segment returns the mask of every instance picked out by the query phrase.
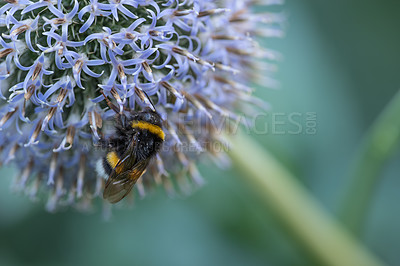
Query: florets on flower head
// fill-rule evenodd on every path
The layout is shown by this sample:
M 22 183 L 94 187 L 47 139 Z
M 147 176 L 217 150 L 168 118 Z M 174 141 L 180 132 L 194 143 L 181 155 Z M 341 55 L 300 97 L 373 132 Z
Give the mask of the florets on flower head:
M 226 0 L 222 1 L 176 0 L 163 1 L 143 0 L 60 0 L 56 1 L 46 0 L 33 1 L 17 0 L 0 1 L 0 98 L 0 163 L 14 162 L 21 173 L 15 181 L 15 189 L 27 192 L 32 198 L 48 196 L 47 209 L 52 210 L 63 205 L 90 206 L 90 202 L 99 195 L 104 185 L 104 178 L 94 170 L 104 153 L 93 145 L 113 132 L 107 129 L 111 124 L 114 111 L 108 109 L 101 92 L 118 104 L 120 114 L 127 109 L 140 110 L 153 104 L 163 119 L 163 126 L 166 136 L 163 149 L 151 163 L 147 172 L 138 182 L 137 189 L 141 195 L 152 183 L 163 184 L 169 192 L 177 183 L 185 190 L 185 182 L 203 183 L 195 164 L 200 155 L 205 153 L 224 160 L 224 154 L 217 151 L 214 144 L 221 142 L 218 125 L 237 118 L 235 111 L 245 102 L 262 105 L 260 101 L 251 96 L 248 84 L 254 72 L 255 57 L 276 60 L 276 53 L 259 47 L 254 38 L 258 33 L 268 36 L 281 36 L 282 15 L 271 13 L 252 13 L 252 5 L 269 5 L 282 4 L 280 0 L 252 1 Z

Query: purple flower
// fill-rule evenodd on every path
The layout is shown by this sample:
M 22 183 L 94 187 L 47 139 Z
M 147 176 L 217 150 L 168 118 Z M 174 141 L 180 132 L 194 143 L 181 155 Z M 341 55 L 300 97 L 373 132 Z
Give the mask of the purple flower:
M 90 14 L 88 19 L 87 20 L 79 30 L 79 33 L 82 33 L 86 31 L 92 24 L 97 16 L 101 16 L 108 17 L 111 13 L 112 12 L 107 12 L 103 10 L 100 8 L 101 4 L 99 4 L 97 0 L 90 0 L 91 4 L 83 8 L 79 11 L 78 17 L 82 22 L 83 20 L 82 19 L 85 14 L 89 12 Z
M 18 56 L 20 52 L 23 48 L 20 46 L 22 45 L 20 42 L 16 41 L 8 43 L 6 42 L 0 37 L 0 45 L 4 48 L 0 49 L 0 58 L 6 57 L 6 66 L 7 74 L 10 74 L 11 70 L 11 62 L 13 58 L 14 63 L 19 69 L 24 70 L 28 70 L 20 64 Z
M 0 124 L 0 163 L 12 163 L 22 172 L 15 182 L 17 190 L 29 191 L 29 197 L 37 198 L 38 193 L 48 192 L 46 209 L 53 212 L 58 206 L 73 205 L 86 210 L 101 193 L 106 175 L 102 171 L 102 160 L 106 152 L 96 147 L 112 136 L 115 111 L 125 114 L 148 108 L 155 109 L 163 119 L 162 127 L 166 137 L 161 152 L 151 161 L 146 174 L 137 181 L 136 189 L 142 196 L 147 185 L 155 182 L 171 188 L 171 180 L 177 176 L 186 176 L 195 184 L 203 183 L 195 164 L 201 156 L 211 155 L 214 161 L 226 162 L 225 155 L 214 150 L 215 144 L 220 142 L 219 130 L 213 127 L 237 119 L 236 110 L 251 116 L 250 109 L 241 106 L 264 107 L 265 103 L 251 95 L 249 84 L 258 74 L 256 67 L 262 63 L 271 66 L 280 55 L 257 45 L 255 36 L 278 37 L 283 36 L 282 25 L 285 17 L 276 13 L 253 13 L 251 6 L 256 2 L 251 0 L 202 1 L 198 0 L 183 1 L 123 0 L 97 1 L 27 0 L 7 0 L 0 3 Z M 274 83 L 269 70 L 262 78 L 263 82 Z M 103 93 L 118 110 L 108 108 Z M 265 1 L 267 5 L 280 4 L 281 0 Z
M 96 59 L 98 60 L 88 60 L 87 56 L 86 55 L 78 54 L 74 52 L 71 52 L 65 56 L 69 59 L 67 59 L 73 67 L 73 72 L 74 78 L 80 88 L 83 88 L 81 81 L 81 77 L 80 77 L 82 70 L 88 75 L 92 77 L 97 78 L 101 77 L 103 73 L 98 74 L 89 69 L 88 66 L 100 66 L 106 63 L 102 60 Z
M 43 75 L 50 75 L 54 73 L 45 69 L 45 58 L 43 53 L 42 53 L 31 67 L 27 67 L 26 70 L 28 70 L 28 72 L 24 80 L 23 87 L 23 88 L 26 93 L 28 86 L 28 82 L 35 82 L 36 79 L 38 81 L 40 85 L 43 85 Z
M 113 16 L 117 22 L 119 20 L 118 15 L 118 11 L 119 11 L 124 15 L 132 19 L 136 19 L 138 17 L 135 15 L 125 7 L 123 6 L 126 5 L 131 6 L 135 8 L 137 8 L 139 3 L 144 4 L 145 1 L 125 0 L 109 0 L 109 4 L 98 4 L 100 9 L 106 10 L 110 10 L 113 15 Z
M 158 58 L 158 54 L 158 49 L 154 48 L 148 48 L 148 49 L 142 52 L 138 53 L 138 55 L 136 58 L 129 60 L 129 64 L 132 65 L 136 65 L 136 69 L 128 70 L 126 73 L 133 75 L 134 79 L 135 82 L 139 82 L 138 81 L 139 74 L 142 74 L 144 78 L 148 81 L 152 83 L 154 82 L 154 80 L 152 72 L 150 65 L 152 65 L 155 60 L 156 59 L 149 59 L 149 57 L 153 55 L 155 53 L 157 53 L 156 57 L 154 58 Z
M 36 52 L 38 51 L 34 50 L 31 41 L 31 32 L 37 28 L 38 22 L 39 17 L 36 17 L 34 20 L 30 19 L 23 21 L 17 21 L 13 16 L 9 16 L 9 20 L 14 24 L 10 31 L 10 35 L 7 35 L 3 34 L 4 39 L 5 38 L 10 39 L 15 42 L 17 41 L 18 35 L 24 32 L 25 32 L 25 40 L 28 47 L 31 51 Z
M 107 27 L 103 27 L 104 32 L 100 33 L 94 33 L 90 35 L 85 39 L 84 43 L 85 45 L 89 42 L 95 39 L 99 40 L 100 46 L 101 56 L 104 61 L 108 63 L 110 62 L 107 58 L 107 49 L 111 52 L 115 53 L 116 54 L 121 55 L 124 53 L 122 49 L 123 45 L 117 45 L 117 38 L 111 34 L 111 29 Z
M 140 18 L 136 20 L 127 28 L 123 28 L 119 33 L 113 34 L 113 39 L 117 41 L 123 45 L 119 48 L 123 49 L 125 45 L 130 45 L 131 48 L 136 52 L 142 51 L 142 49 L 137 46 L 136 41 L 140 39 L 143 35 L 137 31 L 134 30 L 141 24 L 147 20 L 143 18 Z
M 12 16 L 19 10 L 23 9 L 26 5 L 28 5 L 32 4 L 32 2 L 25 0 L 7 0 L 5 4 L 1 7 L 0 8 L 0 16 L 6 13 L 7 11 L 7 17 Z
M 72 67 L 73 66 L 64 64 L 62 59 L 62 55 L 68 57 L 69 51 L 66 47 L 77 47 L 82 46 L 84 42 L 82 41 L 74 42 L 76 41 L 69 41 L 67 38 L 67 31 L 64 31 L 64 26 L 63 29 L 63 35 L 61 36 L 53 32 L 46 32 L 42 35 L 44 35 L 48 36 L 47 40 L 48 48 L 38 44 L 36 45 L 45 53 L 49 53 L 54 52 L 55 56 L 55 62 L 58 69 L 63 69 Z M 55 45 L 51 47 L 52 39 L 55 40 Z
M 158 18 L 155 13 L 151 10 L 147 10 L 151 15 L 151 24 L 148 26 L 143 28 L 142 33 L 140 36 L 140 38 L 142 45 L 142 50 L 146 47 L 152 47 L 153 45 L 153 40 L 164 42 L 171 40 L 176 32 L 175 33 L 175 28 L 167 24 L 162 26 L 156 26 L 157 24 Z

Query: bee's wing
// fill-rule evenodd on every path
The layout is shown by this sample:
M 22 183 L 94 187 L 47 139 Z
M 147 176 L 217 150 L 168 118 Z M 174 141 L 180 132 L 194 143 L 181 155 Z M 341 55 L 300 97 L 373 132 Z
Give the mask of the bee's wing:
M 124 160 L 120 160 L 120 161 L 114 169 L 107 181 L 105 187 L 103 194 L 103 198 L 108 200 L 111 203 L 117 203 L 127 195 L 131 190 L 136 182 L 144 173 L 149 163 L 150 159 L 146 159 L 138 162 L 131 168 L 119 174 L 116 173 L 116 169 L 118 169 L 118 164 L 124 165 Z

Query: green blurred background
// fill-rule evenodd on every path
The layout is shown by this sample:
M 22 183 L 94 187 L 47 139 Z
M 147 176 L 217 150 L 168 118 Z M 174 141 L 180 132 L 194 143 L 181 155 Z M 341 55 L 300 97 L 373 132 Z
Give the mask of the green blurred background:
M 208 184 L 188 197 L 170 198 L 160 192 L 137 202 L 133 208 L 115 210 L 111 221 L 103 222 L 100 213 L 81 214 L 73 210 L 52 214 L 45 212 L 41 204 L 30 202 L 27 198 L 12 194 L 9 189 L 14 172 L 10 169 L 0 170 L 0 265 L 138 265 L 211 266 L 216 265 L 319 265 L 315 259 L 260 200 L 246 181 L 246 177 L 234 169 L 225 171 L 203 164 L 200 169 Z M 283 83 L 280 90 L 260 89 L 257 94 L 273 106 L 271 115 L 258 120 L 259 126 L 271 125 L 272 113 L 278 114 L 281 120 L 296 112 L 305 129 L 308 113 L 316 113 L 317 134 L 309 134 L 304 130 L 299 134 L 290 134 L 288 123 L 279 126 L 285 133 L 251 134 L 254 138 L 277 157 L 331 212 L 335 213 L 348 181 L 347 177 L 363 135 L 400 86 L 400 2 L 396 0 L 340 0 L 334 1 L 288 0 L 284 9 L 289 18 L 286 39 L 265 41 L 265 45 L 281 52 L 284 57 L 276 77 Z M 398 152 L 385 166 L 365 224 L 362 242 L 389 265 L 400 265 L 400 211 L 397 204 L 400 200 L 400 153 Z

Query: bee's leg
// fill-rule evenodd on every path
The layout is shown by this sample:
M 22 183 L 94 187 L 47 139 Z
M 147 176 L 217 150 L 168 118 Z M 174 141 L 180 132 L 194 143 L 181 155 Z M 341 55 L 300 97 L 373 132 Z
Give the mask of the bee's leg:
M 120 112 L 119 108 L 112 103 L 107 97 L 104 93 L 102 89 L 101 92 L 106 101 L 107 105 L 113 110 L 114 110 L 115 113 L 120 114 Z

